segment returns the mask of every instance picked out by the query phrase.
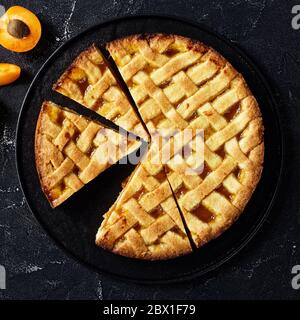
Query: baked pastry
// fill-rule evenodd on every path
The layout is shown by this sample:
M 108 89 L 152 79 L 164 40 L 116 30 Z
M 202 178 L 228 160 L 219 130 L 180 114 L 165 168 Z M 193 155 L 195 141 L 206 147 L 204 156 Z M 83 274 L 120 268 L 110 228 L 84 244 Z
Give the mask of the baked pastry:
M 163 166 L 152 162 L 150 156 L 151 152 L 150 150 L 145 159 L 138 166 L 132 174 L 117 200 L 105 215 L 96 237 L 96 244 L 106 249 L 118 254 L 134 258 L 155 260 L 173 258 L 191 252 L 191 247 L 184 226 L 165 173 Z
M 114 41 L 108 44 L 107 48 L 115 62 L 135 101 L 142 118 L 152 137 L 159 135 L 167 138 L 162 148 L 162 154 L 167 150 L 172 150 L 171 158 L 164 162 L 169 182 L 174 192 L 189 231 L 196 246 L 200 246 L 217 236 L 232 224 L 242 211 L 250 198 L 261 176 L 264 150 L 262 120 L 258 105 L 241 75 L 225 59 L 212 49 L 199 42 L 178 36 L 157 34 L 144 36 L 136 35 Z M 197 147 L 195 137 L 197 130 L 204 129 L 203 156 L 195 151 Z M 193 133 L 188 140 L 184 140 L 182 136 L 190 128 Z M 185 158 L 182 151 L 188 147 L 190 154 Z M 174 140 L 178 142 L 174 148 Z
M 45 101 L 42 106 L 37 123 L 35 139 L 35 152 L 36 166 L 39 176 L 42 188 L 52 207 L 56 207 L 63 202 L 82 187 L 97 176 L 111 165 L 140 147 L 141 142 L 137 140 L 129 139 L 115 131 L 107 128 L 100 124 L 85 118 L 65 108 L 64 109 L 51 102 Z
M 107 48 L 134 100 L 137 108 L 132 107 L 99 50 L 93 46 L 81 53 L 54 86 L 55 90 L 91 109 L 127 130 L 133 132 L 149 142 L 150 150 L 125 183 L 122 191 L 116 201 L 105 215 L 96 237 L 96 244 L 115 253 L 134 258 L 155 260 L 171 258 L 191 252 L 193 246 L 200 247 L 226 230 L 239 216 L 249 200 L 259 181 L 263 167 L 264 147 L 262 117 L 257 103 L 243 78 L 224 57 L 203 43 L 175 35 L 154 34 L 150 35 L 137 35 L 115 40 L 107 44 Z M 58 166 L 74 160 L 68 153 L 68 144 L 60 149 L 56 142 L 64 129 L 60 116 L 50 116 L 54 104 L 46 103 L 39 118 L 36 139 L 37 166 L 45 193 L 54 206 L 60 203 L 86 183 L 82 177 L 84 171 L 76 160 L 69 172 L 55 184 L 52 177 L 57 176 Z M 70 118 L 67 111 L 59 109 L 68 122 Z M 130 141 L 132 149 L 138 148 L 136 141 Z M 77 183 L 71 185 L 69 174 Z M 93 161 L 93 156 L 85 154 L 89 161 Z M 49 165 L 50 154 L 55 156 Z M 78 139 L 75 143 L 71 136 L 71 144 L 78 144 Z M 105 165 L 98 172 L 105 170 Z M 145 129 L 150 133 L 150 138 Z
M 132 132 L 141 137 L 146 141 L 148 140 L 148 135 L 134 109 L 129 102 L 126 96 L 121 89 L 117 81 L 103 57 L 100 51 L 93 45 L 83 52 L 75 59 L 71 65 L 63 74 L 53 87 L 54 90 L 72 99 L 88 108 L 93 110 L 99 114 L 122 128 Z

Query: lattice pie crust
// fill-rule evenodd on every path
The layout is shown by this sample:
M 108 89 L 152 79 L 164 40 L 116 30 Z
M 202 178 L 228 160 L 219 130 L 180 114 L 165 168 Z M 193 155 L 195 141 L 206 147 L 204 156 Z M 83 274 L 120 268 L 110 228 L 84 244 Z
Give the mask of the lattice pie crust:
M 264 155 L 263 126 L 259 107 L 244 79 L 227 60 L 211 48 L 201 43 L 180 36 L 156 34 L 147 36 L 135 35 L 107 43 L 107 48 L 131 94 L 136 104 L 139 116 L 130 104 L 113 74 L 97 48 L 93 46 L 82 53 L 56 83 L 54 89 L 98 113 L 127 130 L 135 133 L 151 143 L 155 135 L 163 128 L 164 143 L 159 146 L 158 157 L 175 141 L 180 141 L 184 129 L 204 129 L 204 160 L 201 171 L 196 174 L 187 174 L 188 170 L 199 167 L 199 156 L 196 151 L 196 136 L 191 136 L 189 140 L 178 144 L 172 150 L 171 158 L 165 163 L 153 164 L 148 153 L 129 178 L 119 197 L 106 214 L 96 237 L 96 244 L 106 249 L 122 255 L 144 259 L 166 259 L 189 253 L 191 249 L 190 240 L 199 247 L 216 237 L 231 225 L 240 215 L 256 187 L 261 175 Z M 58 137 L 65 129 L 44 111 L 39 118 L 36 148 L 42 155 L 47 144 L 60 155 L 53 158 L 57 165 L 48 168 L 43 157 L 38 163 L 43 188 L 54 206 L 81 187 L 86 180 L 80 179 L 85 169 L 80 167 L 61 145 Z M 75 173 L 71 169 L 63 178 L 56 174 L 63 163 L 70 162 L 82 171 Z M 53 204 L 52 194 L 57 187 L 54 177 L 58 177 L 64 182 L 60 190 L 67 187 L 68 193 L 61 193 Z M 55 129 L 46 139 L 42 127 L 44 117 Z M 188 158 L 182 158 L 181 150 L 188 147 L 190 151 Z M 70 176 L 76 180 L 70 187 Z M 146 126 L 148 134 L 139 118 Z M 87 155 L 87 164 L 91 159 Z

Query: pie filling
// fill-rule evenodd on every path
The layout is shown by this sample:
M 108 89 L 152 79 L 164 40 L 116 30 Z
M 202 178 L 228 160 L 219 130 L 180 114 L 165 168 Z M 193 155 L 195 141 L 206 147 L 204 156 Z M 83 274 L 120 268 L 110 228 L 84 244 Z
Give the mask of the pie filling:
M 239 103 L 237 103 L 235 104 L 229 108 L 230 109 L 223 114 L 223 115 L 226 119 L 226 120 L 230 122 L 231 121 L 241 112 L 241 108 Z
M 140 199 L 143 195 L 147 193 L 147 190 L 143 187 L 135 193 L 133 194 L 135 195 L 131 196 L 137 200 L 141 200 Z
M 215 218 L 215 217 L 214 213 L 213 213 L 201 204 L 190 212 L 192 213 L 192 214 L 198 217 L 201 221 L 205 223 L 209 223 L 213 221 Z
M 188 187 L 187 189 L 183 183 L 182 185 L 175 193 L 175 194 L 177 198 L 178 199 L 182 198 L 180 197 L 182 196 L 188 192 L 189 191 Z

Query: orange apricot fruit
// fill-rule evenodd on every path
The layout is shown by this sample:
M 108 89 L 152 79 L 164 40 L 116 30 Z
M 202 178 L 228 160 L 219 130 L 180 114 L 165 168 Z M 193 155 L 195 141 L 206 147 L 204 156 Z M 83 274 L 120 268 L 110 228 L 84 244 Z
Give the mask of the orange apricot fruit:
M 18 66 L 13 64 L 5 63 L 0 63 L 0 86 L 3 86 L 9 84 L 13 82 L 19 78 L 21 72 L 21 68 Z
M 40 39 L 41 35 L 41 24 L 39 20 L 36 15 L 27 9 L 20 6 L 14 6 L 10 7 L 0 19 L 0 45 L 9 50 L 16 52 L 25 52 L 30 50 L 34 48 Z

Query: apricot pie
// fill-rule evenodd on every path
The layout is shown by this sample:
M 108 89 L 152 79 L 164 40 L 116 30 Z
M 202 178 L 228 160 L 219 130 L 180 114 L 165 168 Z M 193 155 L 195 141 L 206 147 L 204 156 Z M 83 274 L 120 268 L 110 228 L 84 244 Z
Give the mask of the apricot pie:
M 141 142 L 136 140 L 130 140 L 111 129 L 107 128 L 100 124 L 85 118 L 67 109 L 47 101 L 42 106 L 37 123 L 35 141 L 35 151 L 36 165 L 40 179 L 42 188 L 50 203 L 54 207 L 59 205 L 82 187 L 89 182 L 114 163 L 140 147 Z
M 249 200 L 259 181 L 263 167 L 264 149 L 262 117 L 257 102 L 248 87 L 244 79 L 225 58 L 203 43 L 179 36 L 155 34 L 151 35 L 135 35 L 112 41 L 105 46 L 111 57 L 107 62 L 96 47 L 92 46 L 79 55 L 54 86 L 55 90 L 91 109 L 123 128 L 136 134 L 149 143 L 149 151 L 124 184 L 119 196 L 105 215 L 96 237 L 96 245 L 123 256 L 152 260 L 172 258 L 191 252 L 193 247 L 200 247 L 226 230 L 239 216 Z M 93 138 L 85 134 L 86 128 L 95 125 L 78 116 L 82 125 L 64 110 L 59 109 L 63 117 L 52 113 L 53 103 L 50 108 L 44 105 L 39 119 L 36 138 L 37 165 L 43 188 L 54 207 L 107 167 L 103 166 L 94 171 L 91 164 L 99 146 L 95 128 Z M 122 89 L 121 82 L 126 84 L 135 104 L 131 105 Z M 94 154 L 80 147 L 92 144 L 96 149 Z M 115 64 L 122 79 L 110 70 L 110 64 Z M 128 141 L 134 150 L 137 146 L 137 141 Z

